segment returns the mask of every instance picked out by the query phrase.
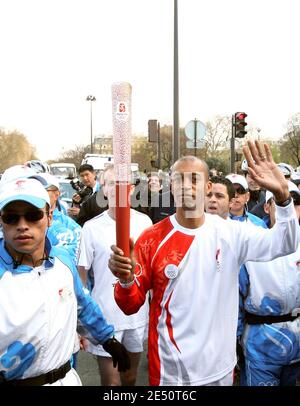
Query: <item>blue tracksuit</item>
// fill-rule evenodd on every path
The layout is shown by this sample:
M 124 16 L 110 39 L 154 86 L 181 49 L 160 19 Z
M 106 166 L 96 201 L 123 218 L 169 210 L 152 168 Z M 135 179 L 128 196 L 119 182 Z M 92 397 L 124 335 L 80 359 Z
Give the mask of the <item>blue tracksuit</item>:
M 266 386 L 293 385 L 300 374 L 300 317 L 293 321 L 269 324 L 245 325 L 243 332 L 242 341 L 245 357 L 245 384 L 249 386 Z M 248 262 L 241 268 L 239 276 L 240 294 L 240 299 L 245 310 L 250 313 L 263 316 L 270 315 L 274 316 L 290 314 L 297 311 L 300 306 L 300 245 L 296 252 L 287 256 L 280 257 L 272 261 L 263 263 L 253 262 Z M 242 333 L 240 322 L 238 334 Z

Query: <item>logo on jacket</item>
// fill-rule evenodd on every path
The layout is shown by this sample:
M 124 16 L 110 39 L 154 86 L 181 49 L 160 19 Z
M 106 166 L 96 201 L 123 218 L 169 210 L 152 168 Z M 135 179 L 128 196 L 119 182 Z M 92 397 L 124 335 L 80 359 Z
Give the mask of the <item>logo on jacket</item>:
M 220 247 L 218 250 L 217 248 L 216 255 L 216 263 L 218 273 L 220 270 L 221 272 L 221 261 L 220 263 L 221 252 Z
M 23 344 L 21 341 L 15 341 L 8 346 L 6 351 L 0 358 L 0 370 L 5 379 L 13 379 L 22 377 L 24 373 L 31 365 L 35 357 L 36 353 L 34 346 L 30 343 Z
M 58 292 L 60 297 L 63 301 L 65 301 L 70 298 L 72 297 L 72 290 L 68 287 L 67 286 L 65 287 L 60 288 Z
M 169 279 L 175 279 L 178 275 L 178 267 L 176 265 L 172 264 L 169 264 L 165 267 L 164 272 L 165 276 Z

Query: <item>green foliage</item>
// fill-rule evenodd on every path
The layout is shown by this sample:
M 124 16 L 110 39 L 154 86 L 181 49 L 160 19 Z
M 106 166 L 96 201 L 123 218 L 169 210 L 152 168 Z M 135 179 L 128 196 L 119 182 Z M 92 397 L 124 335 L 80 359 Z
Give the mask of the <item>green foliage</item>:
M 219 172 L 221 172 L 225 175 L 228 174 L 229 170 L 229 151 L 224 150 L 217 155 L 219 156 L 210 156 L 206 159 L 206 163 L 208 164 L 209 169 L 215 169 Z

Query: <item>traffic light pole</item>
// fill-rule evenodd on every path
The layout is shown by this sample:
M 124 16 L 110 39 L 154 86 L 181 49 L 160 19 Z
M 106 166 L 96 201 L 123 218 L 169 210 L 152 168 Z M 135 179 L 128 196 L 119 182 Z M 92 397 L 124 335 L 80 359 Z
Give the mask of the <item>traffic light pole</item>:
M 232 115 L 232 133 L 230 141 L 230 173 L 235 173 L 235 117 L 236 116 Z
M 160 131 L 160 124 L 158 121 L 157 128 L 157 141 L 158 155 L 157 153 L 158 159 L 158 169 L 161 169 L 161 148 Z

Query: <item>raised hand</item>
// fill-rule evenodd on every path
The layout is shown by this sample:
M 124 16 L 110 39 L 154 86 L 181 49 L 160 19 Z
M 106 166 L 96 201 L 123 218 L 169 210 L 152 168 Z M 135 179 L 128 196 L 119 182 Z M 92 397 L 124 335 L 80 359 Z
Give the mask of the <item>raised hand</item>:
M 289 198 L 288 183 L 284 176 L 277 166 L 273 159 L 271 151 L 267 143 L 262 145 L 259 141 L 247 141 L 248 146 L 243 146 L 243 151 L 248 164 L 249 174 L 261 187 L 270 191 L 274 194 L 275 200 L 278 203 L 283 202 Z

